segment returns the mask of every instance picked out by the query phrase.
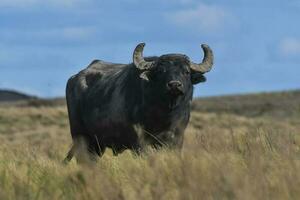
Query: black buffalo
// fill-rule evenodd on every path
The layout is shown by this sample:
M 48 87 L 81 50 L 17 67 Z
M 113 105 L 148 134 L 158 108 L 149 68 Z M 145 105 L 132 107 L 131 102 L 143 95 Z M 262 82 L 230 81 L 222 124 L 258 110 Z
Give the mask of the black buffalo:
M 95 159 L 96 155 L 101 156 L 107 147 L 111 148 L 116 156 L 127 148 L 139 154 L 147 144 L 157 148 L 164 146 L 178 148 L 182 148 L 184 132 L 190 117 L 190 106 L 193 94 L 193 85 L 206 80 L 203 74 L 211 70 L 213 63 L 213 54 L 210 48 L 206 45 L 201 45 L 205 55 L 202 63 L 198 64 L 193 63 L 186 55 L 178 54 L 169 54 L 158 57 L 153 57 L 143 58 L 143 51 L 145 44 L 141 43 L 135 49 L 133 53 L 133 63 L 129 64 L 119 64 L 106 62 L 99 60 L 95 60 L 86 68 L 70 78 L 68 81 L 66 89 L 66 95 L 69 118 L 71 133 L 73 140 L 73 145 L 66 158 L 65 161 L 70 161 L 74 155 L 80 160 L 80 152 L 86 152 L 89 158 Z

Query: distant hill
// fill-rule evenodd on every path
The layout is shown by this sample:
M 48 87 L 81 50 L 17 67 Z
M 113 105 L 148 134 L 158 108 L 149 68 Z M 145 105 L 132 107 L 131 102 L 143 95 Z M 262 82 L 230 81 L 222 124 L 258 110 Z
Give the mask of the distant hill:
M 65 105 L 65 98 L 52 98 L 50 99 L 40 98 L 36 96 L 25 94 L 21 92 L 10 90 L 1 90 L 0 88 L 0 106 L 31 106 L 35 107 L 50 106 L 54 106 Z
M 294 115 L 300 116 L 300 90 L 290 90 L 292 91 L 276 92 L 262 93 L 239 95 L 218 96 L 214 97 L 207 97 L 195 98 L 192 105 L 192 110 L 196 112 L 201 112 L 221 114 L 232 114 L 250 117 L 264 116 L 268 116 L 280 118 L 288 117 L 291 115 L 296 116 Z M 54 106 L 64 106 L 66 102 L 64 97 L 59 98 L 47 99 L 38 98 L 33 96 L 26 95 L 18 92 L 0 90 L 0 107 L 4 105 L 2 102 L 6 102 L 5 103 L 5 106 L 9 105 L 14 106 L 31 106 L 35 107 Z
M 11 102 L 34 99 L 37 99 L 37 97 L 29 95 L 15 91 L 9 90 L 0 90 L 0 102 Z
M 201 98 L 197 98 L 193 101 L 192 108 L 194 111 L 203 112 L 209 112 L 221 114 L 224 113 L 230 113 L 250 117 L 263 116 L 284 117 L 292 115 L 300 116 L 300 90 L 290 90 L 292 91 L 274 92 L 263 93 L 240 95 L 233 95 Z

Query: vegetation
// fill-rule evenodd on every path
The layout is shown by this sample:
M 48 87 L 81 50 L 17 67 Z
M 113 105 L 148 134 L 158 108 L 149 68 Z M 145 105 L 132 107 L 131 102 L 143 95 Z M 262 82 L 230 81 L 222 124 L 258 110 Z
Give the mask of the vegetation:
M 228 97 L 220 97 L 196 100 L 193 105 L 194 110 L 192 114 L 191 122 L 186 132 L 183 151 L 179 153 L 168 150 L 155 151 L 150 149 L 145 156 L 139 157 L 127 151 L 115 158 L 109 150 L 94 166 L 78 165 L 74 159 L 67 167 L 61 163 L 71 145 L 66 108 L 64 104 L 42 103 L 5 104 L 0 107 L 0 137 L 1 141 L 0 154 L 0 199 L 174 199 L 300 199 L 300 92 L 295 91 L 283 93 Z

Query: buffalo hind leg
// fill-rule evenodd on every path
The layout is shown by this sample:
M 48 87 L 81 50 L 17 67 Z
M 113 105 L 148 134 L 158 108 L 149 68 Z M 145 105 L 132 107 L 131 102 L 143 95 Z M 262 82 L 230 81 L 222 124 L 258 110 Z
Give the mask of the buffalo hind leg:
M 104 148 L 102 148 L 102 151 L 101 151 L 96 148 L 84 138 L 80 137 L 73 140 L 74 141 L 72 146 L 68 153 L 63 161 L 64 164 L 66 164 L 70 162 L 75 155 L 77 163 L 83 164 L 96 162 L 97 156 L 97 155 L 100 156 L 104 153 Z
M 86 157 L 83 152 L 85 151 L 86 147 L 85 143 L 83 139 L 84 138 L 74 138 L 73 140 L 73 144 L 71 148 L 68 152 L 64 160 L 63 161 L 64 164 L 66 164 L 70 162 L 75 155 L 77 161 L 80 160 L 84 160 L 79 158 L 84 157 Z
M 75 154 L 77 162 L 79 163 L 90 164 L 97 162 L 98 157 L 102 157 L 105 151 L 105 146 L 101 144 L 101 142 L 97 139 L 96 135 L 95 137 L 81 138 L 81 139 L 77 141 L 77 149 Z
M 67 155 L 63 161 L 64 164 L 68 164 L 74 156 L 75 150 L 75 145 L 73 144 L 71 148 L 67 154 Z
M 93 138 L 88 138 L 88 139 L 81 137 L 77 138 L 73 140 L 74 142 L 72 146 L 64 160 L 63 163 L 67 164 L 75 156 L 78 163 L 88 163 L 95 162 L 97 161 L 97 157 L 102 157 L 105 151 L 105 146 L 101 144 L 101 143 L 96 136 Z

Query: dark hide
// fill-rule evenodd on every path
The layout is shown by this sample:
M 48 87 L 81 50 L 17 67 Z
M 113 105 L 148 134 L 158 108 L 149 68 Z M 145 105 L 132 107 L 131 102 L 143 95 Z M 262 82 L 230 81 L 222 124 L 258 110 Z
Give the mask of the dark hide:
M 138 153 L 142 151 L 146 144 L 158 148 L 163 146 L 181 148 L 183 143 L 183 135 L 190 117 L 190 105 L 193 93 L 193 84 L 206 80 L 201 73 L 191 76 L 188 57 L 180 54 L 170 54 L 159 57 L 151 57 L 144 59 L 147 61 L 155 61 L 155 67 L 150 70 L 142 72 L 132 64 L 116 64 L 97 60 L 92 62 L 88 67 L 72 77 L 68 80 L 66 91 L 66 95 L 71 132 L 74 144 L 67 157 L 66 160 L 70 160 L 75 153 L 80 140 L 84 141 L 84 148 L 92 154 L 101 156 L 104 152 L 106 147 L 112 148 L 115 155 L 126 149 L 132 150 Z M 179 95 L 174 95 L 168 91 L 166 85 L 171 80 L 179 81 L 182 85 Z M 144 73 L 145 78 L 141 78 L 141 73 Z

